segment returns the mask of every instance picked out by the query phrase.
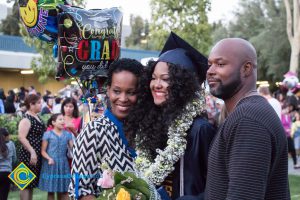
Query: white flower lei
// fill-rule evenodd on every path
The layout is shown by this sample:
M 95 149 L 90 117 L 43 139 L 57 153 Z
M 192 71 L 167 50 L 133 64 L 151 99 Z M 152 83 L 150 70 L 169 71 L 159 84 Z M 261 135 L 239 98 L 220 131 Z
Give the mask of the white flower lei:
M 137 170 L 143 174 L 146 178 L 156 185 L 160 185 L 171 172 L 175 169 L 174 165 L 184 154 L 186 147 L 187 142 L 186 139 L 187 132 L 192 124 L 195 117 L 199 115 L 204 111 L 205 107 L 205 92 L 201 93 L 196 93 L 197 97 L 192 101 L 187 104 L 184 108 L 182 113 L 175 119 L 168 129 L 168 134 L 167 146 L 163 151 L 159 149 L 156 150 L 158 154 L 155 159 L 153 164 L 148 160 L 143 152 L 139 152 L 138 157 L 135 162 Z

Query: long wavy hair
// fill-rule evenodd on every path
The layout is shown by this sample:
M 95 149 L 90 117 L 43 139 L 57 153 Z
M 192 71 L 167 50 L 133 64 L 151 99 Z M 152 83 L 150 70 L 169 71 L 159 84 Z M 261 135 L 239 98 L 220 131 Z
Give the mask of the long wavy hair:
M 173 121 L 182 111 L 186 104 L 196 97 L 195 93 L 200 90 L 200 82 L 195 74 L 187 70 L 173 64 L 167 63 L 169 67 L 169 83 L 168 92 L 169 96 L 166 102 L 160 106 L 156 106 L 153 99 L 150 88 L 150 82 L 152 78 L 152 74 L 156 66 L 157 62 L 150 62 L 147 67 L 143 76 L 141 77 L 138 90 L 138 101 L 129 115 L 124 127 L 126 133 L 132 136 L 136 136 L 137 146 L 145 151 L 151 160 L 152 160 L 157 156 L 156 149 L 163 149 L 167 144 L 168 135 L 167 137 L 168 128 Z
M 6 128 L 0 128 L 0 155 L 2 155 L 5 159 L 8 155 L 8 149 L 6 143 L 6 138 L 9 134 Z
M 72 115 L 73 118 L 78 118 L 79 116 L 79 111 L 76 100 L 74 98 L 70 97 L 66 98 L 63 102 L 61 106 L 61 112 L 65 117 L 65 111 L 64 109 L 65 105 L 71 103 L 73 105 L 74 109 Z

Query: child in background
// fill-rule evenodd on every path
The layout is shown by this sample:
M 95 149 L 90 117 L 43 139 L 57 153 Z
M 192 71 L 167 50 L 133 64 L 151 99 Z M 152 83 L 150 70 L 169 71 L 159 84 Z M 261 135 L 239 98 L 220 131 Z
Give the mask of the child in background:
M 70 180 L 70 168 L 68 164 L 67 151 L 68 147 L 72 149 L 73 143 L 72 138 L 72 134 L 63 129 L 65 124 L 63 115 L 59 113 L 52 115 L 48 121 L 48 126 L 52 127 L 53 129 L 44 133 L 42 141 L 42 146 L 41 153 L 43 157 L 42 167 L 39 184 L 40 189 L 48 192 L 48 200 L 55 200 L 55 193 L 56 191 L 58 200 L 68 199 L 67 193 Z
M 16 162 L 16 151 L 15 146 L 13 142 L 9 140 L 9 134 L 6 128 L 0 128 L 0 200 L 7 200 L 9 191 L 10 189 L 10 181 L 8 177 L 12 170 L 12 166 L 13 162 Z
M 295 115 L 295 122 L 292 123 L 292 129 L 291 134 L 294 140 L 294 143 L 297 156 L 299 156 L 300 154 L 300 113 L 298 112 L 296 112 Z M 296 167 L 296 168 L 300 168 L 300 167 L 299 163 Z

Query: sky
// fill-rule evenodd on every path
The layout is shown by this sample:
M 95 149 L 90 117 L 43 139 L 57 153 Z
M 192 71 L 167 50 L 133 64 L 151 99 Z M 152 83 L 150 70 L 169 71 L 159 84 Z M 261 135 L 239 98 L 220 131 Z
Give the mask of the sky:
M 129 18 L 130 14 L 139 15 L 143 18 L 145 19 L 149 19 L 150 21 L 151 15 L 151 10 L 149 5 L 150 1 L 151 0 L 86 0 L 87 4 L 86 6 L 88 9 L 103 8 L 117 7 L 121 7 L 124 16 L 123 23 L 127 25 L 129 25 Z M 239 0 L 211 0 L 211 10 L 208 14 L 209 20 L 209 22 L 212 22 L 220 20 L 230 20 L 233 16 L 229 14 L 237 7 L 238 1 Z
M 121 7 L 123 14 L 123 24 L 129 25 L 129 20 L 130 14 L 136 15 L 140 15 L 142 18 L 150 20 L 151 16 L 151 10 L 149 4 L 151 0 L 85 0 L 87 9 L 99 9 L 115 7 Z M 232 18 L 231 12 L 236 9 L 239 0 L 211 0 L 211 10 L 208 14 L 209 22 L 212 22 L 220 20 L 227 21 Z M 5 0 L 0 0 L 0 4 L 7 4 Z

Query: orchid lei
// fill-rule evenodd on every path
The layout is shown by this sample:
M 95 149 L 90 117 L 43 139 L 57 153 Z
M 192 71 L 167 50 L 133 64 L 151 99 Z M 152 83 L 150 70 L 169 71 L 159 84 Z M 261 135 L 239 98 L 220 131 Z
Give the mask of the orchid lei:
M 185 106 L 182 113 L 175 119 L 168 129 L 168 136 L 167 145 L 163 151 L 159 149 L 156 150 L 158 154 L 152 164 L 146 157 L 144 152 L 139 152 L 139 155 L 135 162 L 137 170 L 141 172 L 146 178 L 156 185 L 160 185 L 171 172 L 175 169 L 174 166 L 177 161 L 183 156 L 185 151 L 187 142 L 186 139 L 187 132 L 192 124 L 195 117 L 200 115 L 204 111 L 205 107 L 205 94 L 197 92 L 196 94 L 197 98 L 194 99 Z

